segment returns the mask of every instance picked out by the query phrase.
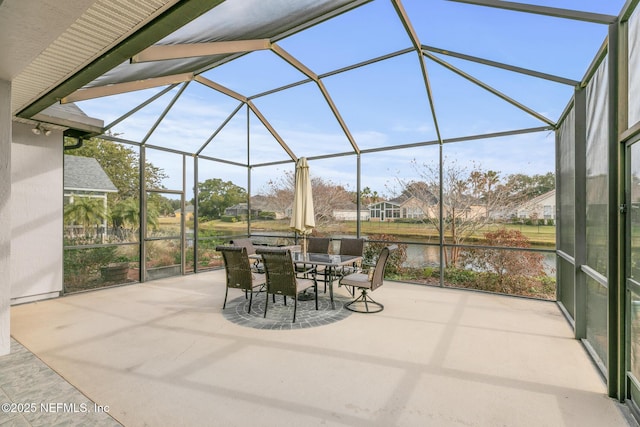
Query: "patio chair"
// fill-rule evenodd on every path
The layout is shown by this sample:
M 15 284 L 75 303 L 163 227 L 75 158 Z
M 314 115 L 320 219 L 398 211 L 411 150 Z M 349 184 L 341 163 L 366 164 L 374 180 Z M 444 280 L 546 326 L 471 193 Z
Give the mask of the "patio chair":
M 249 293 L 250 295 L 248 314 L 251 310 L 252 300 L 254 291 L 257 287 L 259 291 L 266 283 L 266 275 L 252 272 L 249 261 L 246 247 L 232 246 L 217 246 L 216 250 L 222 253 L 225 265 L 226 279 L 226 284 L 225 297 L 222 309 L 226 308 L 227 297 L 229 288 L 235 288 L 245 290 L 245 299 Z
M 344 304 L 344 307 L 351 311 L 365 313 L 374 313 L 382 311 L 384 307 L 382 304 L 375 301 L 371 298 L 367 291 L 372 292 L 383 284 L 384 274 L 389 257 L 392 252 L 397 249 L 397 245 L 392 245 L 383 248 L 380 253 L 375 266 L 368 274 L 364 273 L 353 273 L 343 277 L 340 281 L 340 285 L 351 286 L 361 290 L 361 295 L 352 301 Z M 369 305 L 376 306 L 370 310 Z M 364 304 L 364 309 L 361 308 Z
M 307 240 L 307 252 L 312 253 L 329 254 L 330 238 L 318 237 L 309 237 Z M 326 266 L 316 266 L 315 273 L 323 276 L 324 287 L 324 291 L 326 294 L 327 286 L 327 281 Z M 298 266 L 298 270 L 309 271 L 310 265 L 301 265 L 303 266 Z
M 265 300 L 264 316 L 266 319 L 268 307 L 269 294 L 271 294 L 275 303 L 275 295 L 282 295 L 284 298 L 284 305 L 287 304 L 287 296 L 293 297 L 294 301 L 294 310 L 292 323 L 295 323 L 297 308 L 297 294 L 303 292 L 310 288 L 314 288 L 315 296 L 315 307 L 318 311 L 318 300 L 317 283 L 314 271 L 310 272 L 312 279 L 297 277 L 290 249 L 268 248 L 259 248 L 256 253 L 262 256 L 266 274 L 267 284 L 266 288 L 267 296 Z
M 364 249 L 364 239 L 360 238 L 345 238 L 340 241 L 339 255 L 350 255 L 362 257 Z M 341 277 L 361 271 L 362 260 L 358 260 L 350 265 L 344 265 L 337 274 Z M 349 286 L 348 290 L 351 295 L 354 296 L 355 289 Z
M 340 245 L 339 254 L 344 255 L 363 256 L 364 244 L 364 239 L 360 238 L 346 238 L 341 240 Z M 354 263 L 350 266 L 344 266 L 341 271 L 342 275 L 345 275 L 353 273 L 358 272 L 361 266 L 361 261 L 359 261 Z
M 234 239 L 229 242 L 233 246 L 241 247 L 245 247 L 247 251 L 247 254 L 250 258 L 252 255 L 256 255 L 256 250 L 254 245 L 252 241 L 248 238 L 241 238 L 237 239 Z M 264 273 L 264 269 L 260 259 L 255 259 L 250 259 L 252 268 L 255 271 L 259 273 Z
M 308 244 L 307 248 L 307 252 L 314 253 L 322 253 L 324 254 L 329 252 L 330 238 L 318 237 L 309 237 L 307 240 Z

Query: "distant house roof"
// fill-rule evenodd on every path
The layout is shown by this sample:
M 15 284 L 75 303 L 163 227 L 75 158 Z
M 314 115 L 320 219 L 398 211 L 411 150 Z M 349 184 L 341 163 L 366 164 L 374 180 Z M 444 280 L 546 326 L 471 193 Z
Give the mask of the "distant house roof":
M 95 158 L 91 158 L 69 155 L 64 155 L 64 189 L 69 190 L 91 191 L 102 192 L 117 192 L 118 190 Z
M 550 198 L 555 199 L 555 196 L 556 190 L 554 189 L 545 193 L 527 201 L 526 201 L 519 206 L 518 209 L 527 209 L 533 207 L 540 204 L 545 201 L 545 200 Z
M 345 202 L 338 205 L 334 207 L 334 210 L 347 211 L 356 211 L 357 209 L 357 204 L 349 201 L 350 202 Z

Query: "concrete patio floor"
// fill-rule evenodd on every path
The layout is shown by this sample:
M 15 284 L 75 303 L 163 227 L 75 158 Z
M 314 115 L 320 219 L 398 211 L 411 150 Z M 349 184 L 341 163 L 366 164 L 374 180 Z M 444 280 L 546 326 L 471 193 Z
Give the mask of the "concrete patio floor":
M 327 325 L 291 330 L 262 330 L 231 322 L 223 315 L 224 277 L 222 270 L 75 295 L 12 307 L 12 336 L 95 404 L 108 408 L 108 414 L 124 426 L 432 426 L 633 426 L 625 407 L 606 396 L 605 384 L 555 303 L 471 292 L 387 282 L 372 295 L 386 305 L 384 312 L 368 315 L 355 313 Z M 230 301 L 240 295 L 230 290 Z M 40 397 L 22 396 L 28 401 Z M 336 292 L 346 297 L 344 288 Z M 51 402 L 61 397 L 49 396 Z

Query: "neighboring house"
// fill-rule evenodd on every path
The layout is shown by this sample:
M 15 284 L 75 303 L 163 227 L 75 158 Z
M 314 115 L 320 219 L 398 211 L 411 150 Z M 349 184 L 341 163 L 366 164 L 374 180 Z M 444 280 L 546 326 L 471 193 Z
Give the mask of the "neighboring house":
M 372 221 L 393 221 L 397 219 L 416 219 L 437 218 L 439 214 L 439 206 L 437 198 L 434 195 L 429 202 L 425 202 L 415 197 L 401 196 L 391 200 L 379 202 L 369 205 L 370 217 Z M 455 217 L 467 219 L 481 217 L 485 215 L 485 209 L 483 206 L 471 204 L 469 200 L 469 205 L 465 205 L 462 212 L 459 210 L 455 212 Z M 449 216 L 454 212 L 448 208 L 445 208 L 444 216 Z
M 400 203 L 392 201 L 380 201 L 369 206 L 370 218 L 371 221 L 391 221 L 397 218 L 400 218 Z
M 357 205 L 354 203 L 349 203 L 342 206 L 334 209 L 332 214 L 335 220 L 344 221 L 356 221 L 358 216 L 357 209 Z M 362 208 L 361 206 L 360 217 L 363 222 L 369 220 L 370 216 L 369 210 L 366 207 Z
M 240 203 L 233 206 L 226 208 L 223 215 L 229 216 L 244 217 L 248 216 L 249 209 L 247 203 Z M 256 217 L 261 211 L 261 210 L 257 208 L 252 205 L 251 211 L 252 217 Z
M 433 204 L 429 204 L 414 197 L 401 196 L 394 199 L 386 201 L 382 201 L 369 205 L 369 213 L 371 221 L 391 221 L 402 218 L 417 219 L 421 219 L 432 216 L 437 215 L 437 202 L 434 198 Z
M 262 212 L 275 212 L 275 219 L 281 219 L 286 217 L 286 213 L 279 208 L 267 197 L 258 195 L 251 198 L 251 211 L 252 217 L 257 217 Z M 225 209 L 224 215 L 233 216 L 247 216 L 249 211 L 247 203 L 240 203 Z
M 68 155 L 64 155 L 64 201 L 65 205 L 74 203 L 74 198 L 79 197 L 86 197 L 102 199 L 105 211 L 107 210 L 107 193 L 117 193 L 118 190 L 95 158 Z M 104 231 L 107 231 L 107 221 L 106 218 L 103 222 Z
M 513 216 L 523 219 L 536 219 L 555 220 L 556 204 L 556 190 L 554 189 L 521 204 L 514 209 Z

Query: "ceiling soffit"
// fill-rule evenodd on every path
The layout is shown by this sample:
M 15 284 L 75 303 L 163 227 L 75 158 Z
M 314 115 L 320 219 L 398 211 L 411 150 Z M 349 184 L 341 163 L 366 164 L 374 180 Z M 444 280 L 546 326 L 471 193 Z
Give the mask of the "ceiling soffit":
M 218 5 L 223 0 L 213 0 L 205 2 L 198 0 L 98 0 L 21 74 L 14 81 L 13 112 L 18 111 L 17 116 L 28 118 L 36 114 L 70 93 L 99 77 L 109 70 Z
M 12 93 L 12 111 L 16 112 L 35 100 L 51 88 L 61 83 L 69 77 L 83 68 L 107 49 L 123 40 L 177 1 L 175 0 L 99 0 L 94 3 L 13 80 Z

